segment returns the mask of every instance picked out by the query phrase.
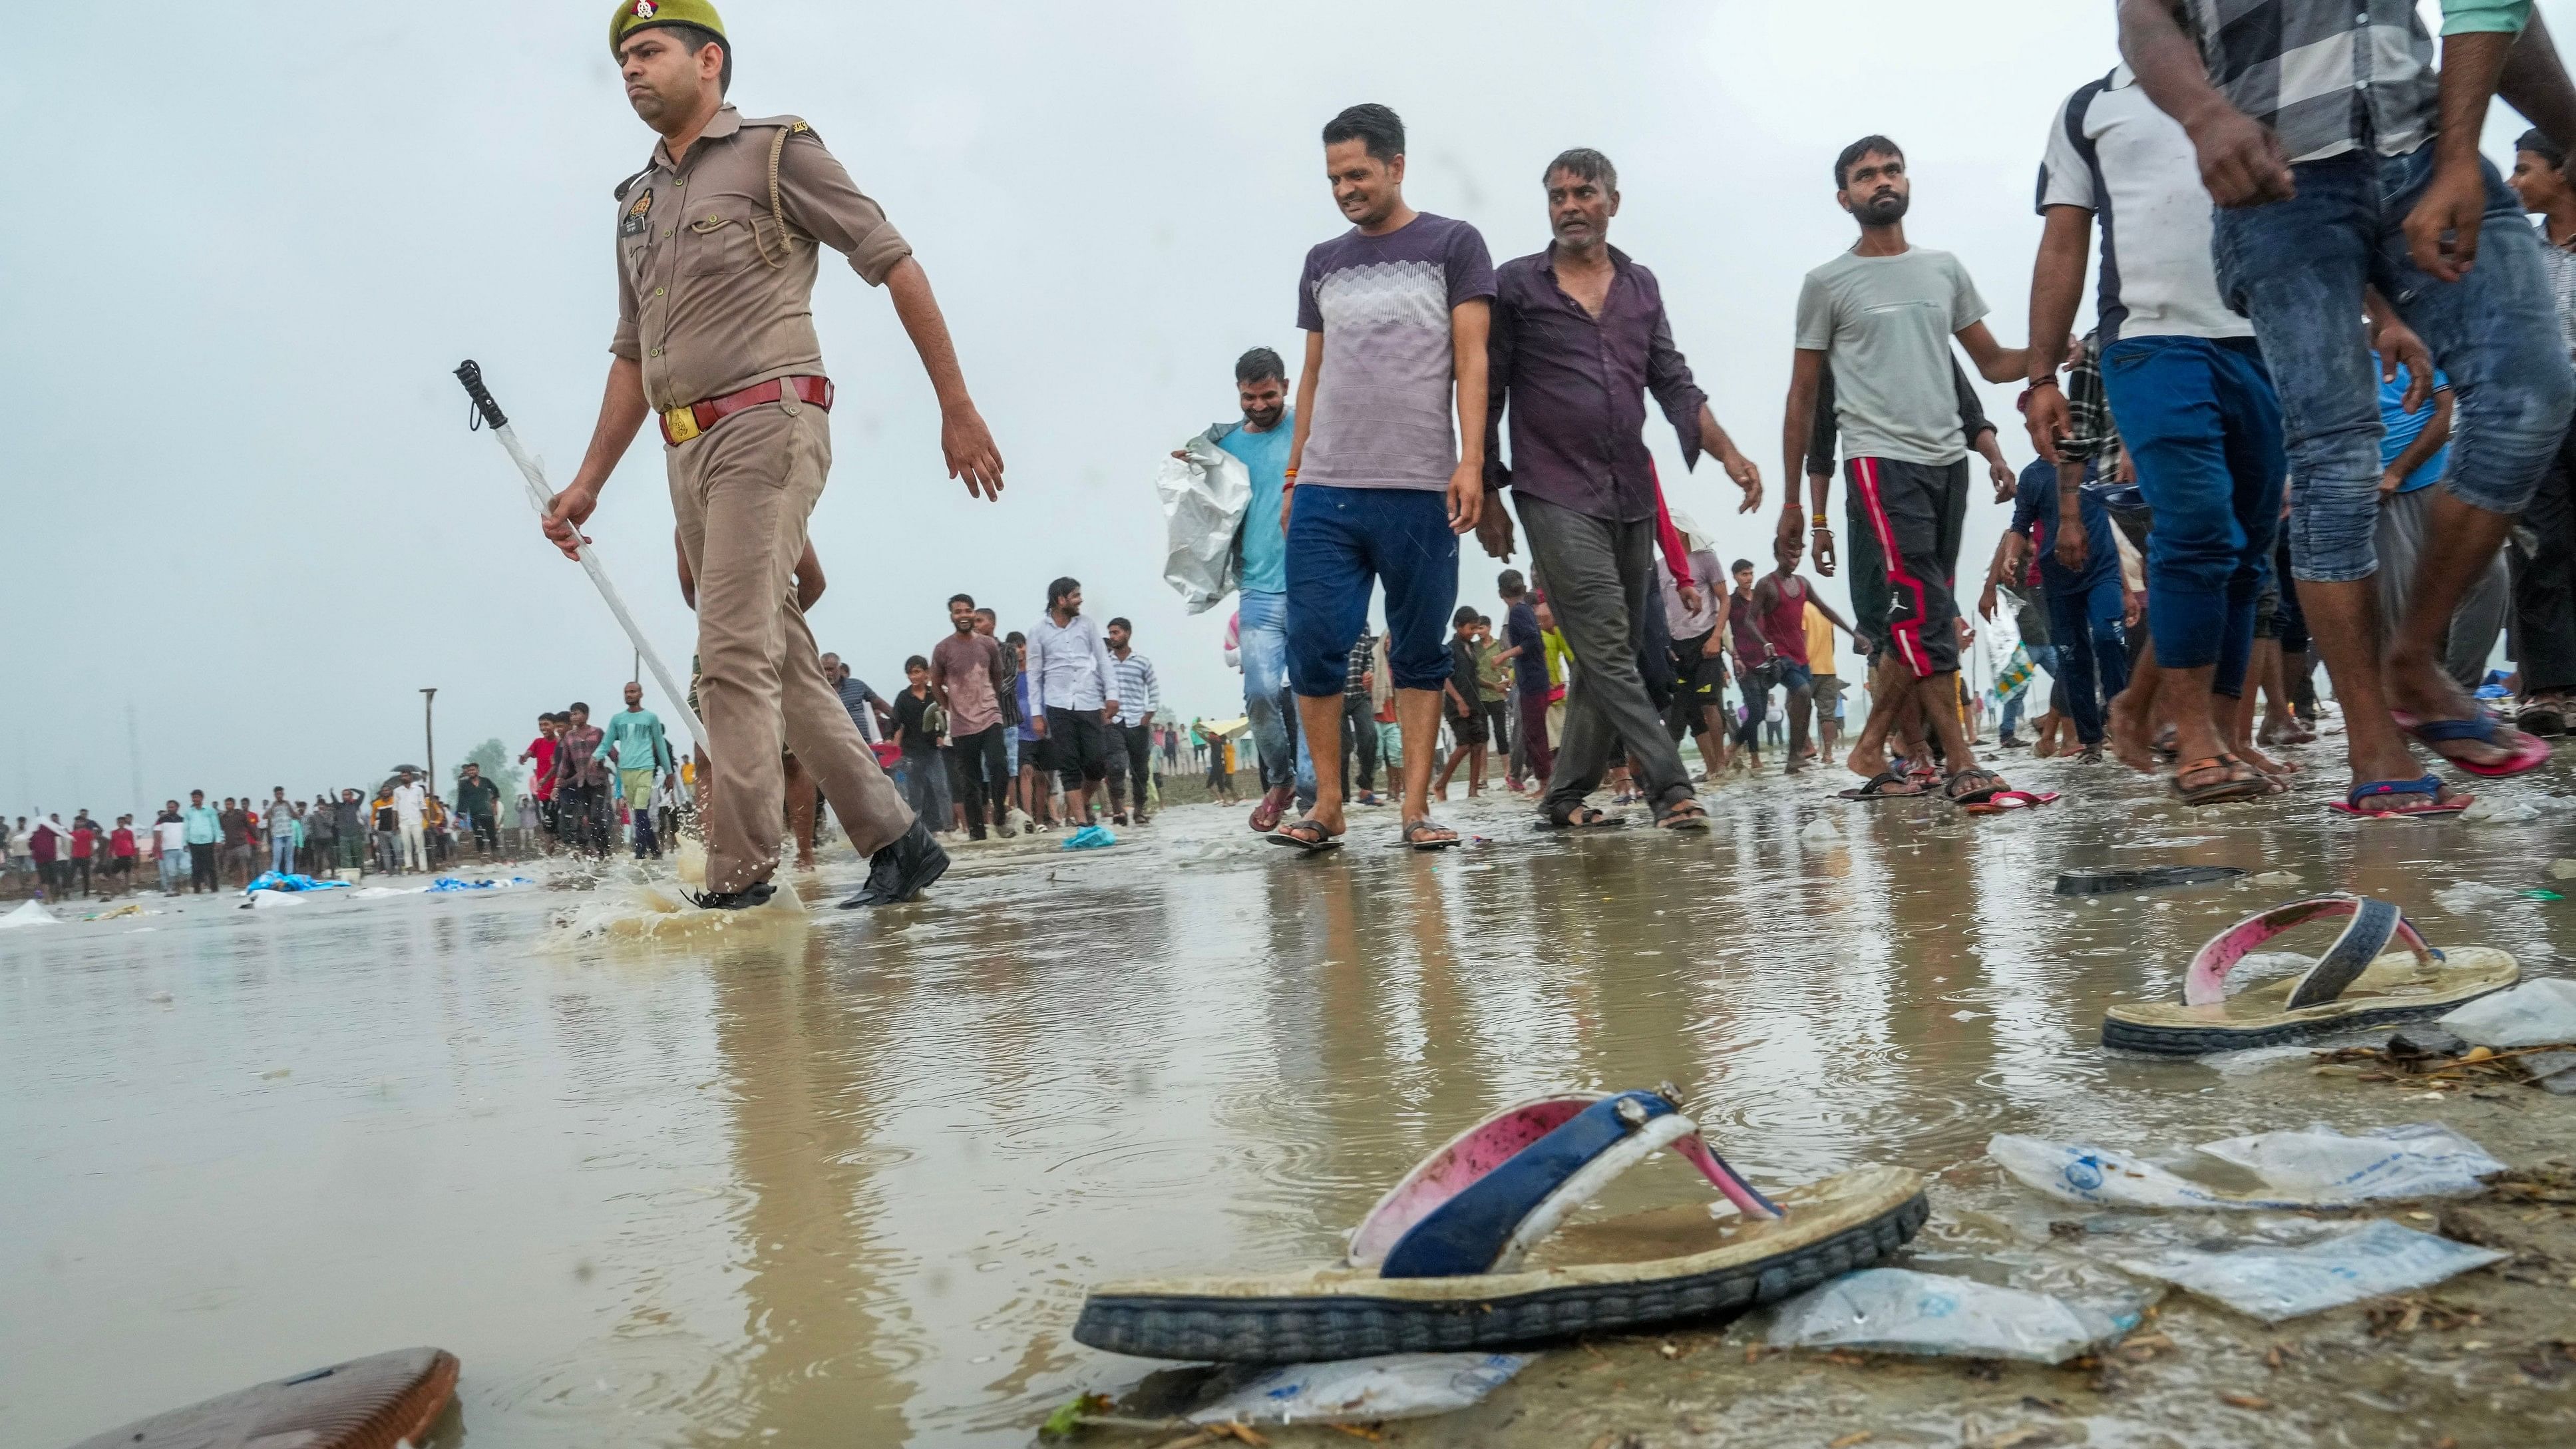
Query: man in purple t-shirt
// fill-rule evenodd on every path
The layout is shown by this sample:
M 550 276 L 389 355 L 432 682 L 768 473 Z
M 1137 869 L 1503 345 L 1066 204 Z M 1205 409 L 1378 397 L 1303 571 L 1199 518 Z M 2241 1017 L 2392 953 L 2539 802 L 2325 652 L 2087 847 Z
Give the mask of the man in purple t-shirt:
M 1443 634 L 1457 591 L 1457 535 L 1475 528 L 1483 503 L 1487 328 L 1495 276 L 1485 244 L 1472 225 L 1412 210 L 1402 199 L 1405 139 L 1401 118 L 1383 105 L 1349 107 L 1322 129 L 1327 171 L 1337 205 L 1355 227 L 1309 252 L 1299 284 L 1299 326 L 1308 334 L 1287 471 L 1286 546 L 1289 676 L 1307 739 L 1338 738 L 1350 651 L 1365 624 L 1373 580 L 1385 587 L 1389 665 L 1403 744 L 1403 842 L 1419 850 L 1455 846 L 1460 837 L 1429 819 L 1428 784 L 1450 658 Z M 1313 750 L 1316 801 L 1305 817 L 1269 837 L 1309 851 L 1334 848 L 1344 831 L 1341 761 L 1333 750 Z

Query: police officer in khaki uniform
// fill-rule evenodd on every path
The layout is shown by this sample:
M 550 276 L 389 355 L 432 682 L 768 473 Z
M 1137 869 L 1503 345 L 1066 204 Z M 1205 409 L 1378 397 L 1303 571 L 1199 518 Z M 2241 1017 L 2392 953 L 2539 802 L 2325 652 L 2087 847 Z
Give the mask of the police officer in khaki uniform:
M 658 414 L 681 545 L 697 585 L 701 695 L 711 754 L 707 889 L 697 903 L 730 910 L 767 901 L 780 857 L 782 744 L 811 772 L 872 867 L 866 887 L 846 907 L 909 899 L 941 874 L 948 858 L 879 768 L 823 673 L 791 581 L 830 462 L 831 382 L 825 377 L 809 306 L 821 246 L 843 254 L 864 281 L 886 288 L 935 388 L 943 413 L 942 446 L 950 471 L 975 495 L 998 499 L 1003 463 L 968 394 L 927 277 L 904 240 L 802 119 L 745 119 L 723 101 L 734 57 L 709 0 L 619 0 L 609 35 L 631 105 L 662 137 L 647 168 L 615 191 L 619 318 L 598 425 L 577 475 L 556 500 L 544 529 L 569 556 L 606 480 L 649 414 Z

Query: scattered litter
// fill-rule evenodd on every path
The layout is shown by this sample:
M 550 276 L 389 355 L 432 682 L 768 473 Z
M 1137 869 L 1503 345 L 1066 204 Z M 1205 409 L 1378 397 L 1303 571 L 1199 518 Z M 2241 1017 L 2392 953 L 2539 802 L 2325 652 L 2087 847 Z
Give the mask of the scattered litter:
M 1193 1423 L 1360 1423 L 1435 1415 L 1469 1407 L 1518 1374 L 1533 1358 L 1528 1354 L 1410 1353 L 1271 1369 L 1187 1416 Z
M 2433 902 L 2446 911 L 2458 915 L 2472 915 L 2488 908 L 2517 898 L 2514 891 L 2484 882 L 2461 882 L 2434 895 Z
M 85 915 L 82 919 L 86 921 L 100 921 L 139 917 L 150 914 L 140 902 L 130 902 L 110 909 Z
M 2164 1280 L 2265 1322 L 2277 1322 L 2364 1299 L 2429 1285 L 2509 1257 L 2508 1253 L 2466 1245 L 2377 1219 L 2352 1230 L 2297 1247 L 2262 1246 L 2215 1252 L 2177 1246 L 2149 1256 L 2113 1259 L 2124 1270 Z
M 2305 1062 L 2313 1058 L 2312 1048 L 2296 1045 L 2280 1046 L 2251 1048 L 2205 1054 L 2198 1059 L 2200 1064 L 2229 1076 L 2248 1075 L 2294 1060 Z
M 2552 878 L 2563 880 L 2576 879 L 2576 859 L 2561 858 L 2551 861 L 2549 872 Z
M 1106 826 L 1090 825 L 1076 831 L 1061 842 L 1060 850 L 1076 850 L 1105 848 L 1117 844 L 1117 837 Z
M 1951 1014 L 1951 1019 L 1964 1023 L 1983 1018 L 1984 1013 L 1964 1009 Z
M 348 882 L 333 880 L 323 880 L 299 873 L 282 873 L 271 870 L 263 873 L 245 886 L 245 893 L 254 893 L 265 890 L 300 892 L 348 888 Z
M 2498 1049 L 2576 1043 L 2576 982 L 2544 977 L 2476 1000 L 2440 1018 L 2438 1024 L 2472 1043 Z
M 2505 1166 L 2458 1132 L 2436 1122 L 2373 1129 L 2359 1136 L 2346 1136 L 2318 1123 L 2305 1130 L 2272 1131 L 2202 1144 L 2200 1152 L 2252 1171 L 2271 1188 L 2319 1202 L 2353 1202 L 2472 1194 L 2483 1189 L 2483 1179 L 2505 1170 Z
M 1799 838 L 1804 841 L 1820 843 L 1844 840 L 1843 834 L 1829 817 L 1819 816 L 1812 820 L 1799 831 Z
M 352 894 L 352 899 L 374 899 L 424 893 L 428 887 L 396 888 L 378 885 L 356 889 Z
M 0 916 L 0 928 L 58 925 L 60 921 L 47 911 L 40 902 L 29 900 L 15 910 Z
M 2539 818 L 2540 810 L 2528 801 L 2503 799 L 2495 796 L 2481 795 L 2457 816 L 2462 823 L 2499 825 L 2528 823 Z
M 2483 1189 L 2481 1178 L 2505 1167 L 2464 1136 L 2435 1123 L 2373 1129 L 2359 1136 L 2345 1136 L 2321 1124 L 2306 1130 L 2268 1133 L 2203 1144 L 2200 1152 L 2252 1172 L 2265 1184 L 2264 1192 L 2241 1194 L 2208 1187 L 2153 1164 L 2087 1144 L 2051 1142 L 2000 1133 L 1989 1140 L 1988 1153 L 2006 1172 L 2026 1185 L 2063 1200 L 2118 1207 L 2259 1209 L 2300 1207 L 2473 1194 Z
M 2566 899 L 2564 894 L 2556 891 L 2541 889 L 2533 889 L 2523 892 L 2524 898 L 2534 900 L 2548 902 L 2562 901 Z
M 251 890 L 243 909 L 262 909 L 289 906 L 300 906 L 306 903 L 300 894 L 292 891 L 269 889 Z
M 2138 1325 L 2139 1309 L 2130 1306 L 2114 1313 L 2041 1293 L 1903 1269 L 1870 1269 L 1843 1275 L 1780 1306 L 1767 1339 L 1771 1347 L 1834 1347 L 1979 1358 L 2006 1358 L 2054 1364 L 2103 1345 Z
M 2064 872 L 2056 878 L 2055 893 L 2062 896 L 2087 896 L 2140 890 L 2194 886 L 2241 878 L 2248 873 L 2239 868 L 2219 866 L 2166 866 L 2132 870 L 2105 870 Z
M 2401 1060 L 2457 1057 L 2464 1055 L 2471 1045 L 2462 1038 L 2436 1024 L 2419 1024 L 2399 1030 L 2390 1036 L 2383 1051 L 2390 1057 Z
M 2293 872 L 2282 870 L 2274 870 L 2256 874 L 2250 878 L 2251 883 L 2270 886 L 2296 884 L 2301 878 Z
M 291 1069 L 287 1068 L 270 1069 L 262 1074 L 262 1080 L 277 1080 L 291 1077 Z
M 443 876 L 436 879 L 424 890 L 428 893 L 444 893 L 504 889 L 534 884 L 525 877 L 513 877 L 506 880 L 482 879 L 469 881 L 460 878 Z

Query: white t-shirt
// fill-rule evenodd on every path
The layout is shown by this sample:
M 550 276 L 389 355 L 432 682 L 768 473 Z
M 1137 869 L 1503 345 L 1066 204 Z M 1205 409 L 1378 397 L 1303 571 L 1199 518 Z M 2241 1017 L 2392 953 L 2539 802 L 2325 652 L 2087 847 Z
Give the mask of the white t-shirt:
M 158 821 L 153 828 L 159 850 L 166 855 L 185 855 L 187 848 L 185 821 Z
M 399 823 L 406 826 L 422 824 L 427 791 L 417 782 L 396 786 L 392 798 Z
M 2072 205 L 2094 213 L 2100 225 L 2101 253 L 2097 308 L 2104 345 L 2124 336 L 2253 337 L 2253 324 L 2221 301 L 2212 263 L 2212 204 L 2200 177 L 2195 150 L 2182 126 L 2155 106 L 2124 63 L 2105 78 L 2078 89 L 2053 117 L 2039 180 L 2037 209 Z

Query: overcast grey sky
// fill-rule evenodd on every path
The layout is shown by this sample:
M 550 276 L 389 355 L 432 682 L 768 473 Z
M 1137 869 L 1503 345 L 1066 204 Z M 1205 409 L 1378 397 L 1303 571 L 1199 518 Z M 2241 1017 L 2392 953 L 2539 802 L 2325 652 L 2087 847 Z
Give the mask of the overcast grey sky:
M 441 761 L 492 734 L 522 744 L 539 708 L 614 706 L 629 652 L 578 569 L 547 550 L 501 450 L 468 430 L 451 367 L 476 357 L 528 443 L 567 479 L 594 417 L 614 314 L 611 186 L 643 164 L 652 140 L 617 88 L 601 2 L 446 8 L 270 0 L 250 14 L 53 5 L 16 17 L 28 62 L 0 76 L 28 213 L 0 239 L 0 379 L 10 403 L 0 628 L 0 797 L 9 812 L 130 807 L 126 707 L 136 709 L 145 796 L 333 787 L 421 753 L 420 686 L 437 685 Z M 1661 275 L 1680 346 L 1777 499 L 1780 413 L 1798 280 L 1852 239 L 1828 170 L 1843 142 L 1879 130 L 1905 145 L 1916 179 L 1910 236 L 1963 257 L 2008 345 L 2024 334 L 2036 158 L 2062 96 L 2115 63 L 2109 0 L 1629 3 L 1586 10 L 1513 1 L 1276 6 L 987 4 L 911 7 L 733 0 L 742 111 L 805 116 L 912 240 L 944 303 L 972 388 L 1009 461 L 1005 501 L 972 504 L 940 467 L 933 399 L 881 293 L 827 265 L 814 300 L 838 402 L 833 480 L 812 525 L 831 583 L 814 631 L 885 691 L 944 628 L 943 599 L 962 588 L 1025 628 L 1057 573 L 1083 578 L 1092 612 L 1133 616 L 1178 714 L 1238 712 L 1239 682 L 1217 652 L 1226 609 L 1190 618 L 1160 579 L 1162 533 L 1150 483 L 1158 455 L 1232 408 L 1230 360 L 1254 343 L 1297 357 L 1293 286 L 1305 248 L 1343 228 L 1321 176 L 1318 126 L 1345 103 L 1390 103 L 1411 128 L 1409 201 L 1478 224 L 1498 261 L 1545 244 L 1539 168 L 1564 146 L 1599 146 L 1620 165 L 1625 202 L 1613 240 Z M 694 634 L 671 577 L 670 514 L 656 441 L 630 453 L 592 526 L 606 562 L 677 667 Z M 1687 477 L 1666 431 L 1652 436 L 1669 492 L 1733 553 L 1759 555 L 1770 522 L 1740 519 L 1714 466 Z M 1973 515 L 1963 574 L 1990 551 L 2003 510 Z M 1494 563 L 1469 548 L 1464 598 L 1491 606 Z

